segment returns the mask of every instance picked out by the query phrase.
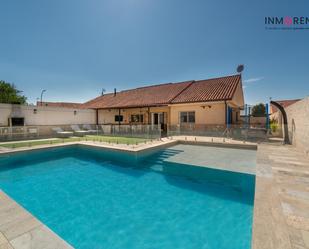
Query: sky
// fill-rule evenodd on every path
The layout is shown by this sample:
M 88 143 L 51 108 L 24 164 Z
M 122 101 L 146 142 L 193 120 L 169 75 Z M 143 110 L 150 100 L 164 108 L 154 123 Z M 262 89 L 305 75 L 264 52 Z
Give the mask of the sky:
M 46 90 L 43 97 L 43 101 L 85 102 L 101 94 L 102 88 L 111 93 L 115 87 L 118 91 L 153 84 L 204 79 L 235 74 L 237 65 L 244 64 L 245 68 L 242 74 L 246 104 L 270 101 L 268 99 L 286 99 L 301 98 L 309 95 L 309 30 L 265 30 L 264 18 L 270 16 L 309 16 L 309 0 L 303 0 L 258 0 L 254 1 L 240 0 L 93 0 L 0 0 L 1 19 L 0 26 L 0 79 L 13 83 L 27 96 L 30 103 L 35 103 L 42 90 Z

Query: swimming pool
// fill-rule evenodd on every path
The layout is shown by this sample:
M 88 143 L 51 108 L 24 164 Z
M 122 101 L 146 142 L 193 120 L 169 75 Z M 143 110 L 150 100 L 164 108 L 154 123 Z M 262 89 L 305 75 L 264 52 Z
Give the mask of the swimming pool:
M 177 149 L 167 148 L 153 154 L 141 155 L 98 149 L 82 146 L 64 147 L 0 157 L 0 188 L 64 239 L 76 248 L 105 248 L 116 249 L 123 248 L 168 249 L 172 248 L 193 249 L 221 249 L 229 248 L 250 249 L 255 176 L 169 162 L 165 159 L 178 153 Z

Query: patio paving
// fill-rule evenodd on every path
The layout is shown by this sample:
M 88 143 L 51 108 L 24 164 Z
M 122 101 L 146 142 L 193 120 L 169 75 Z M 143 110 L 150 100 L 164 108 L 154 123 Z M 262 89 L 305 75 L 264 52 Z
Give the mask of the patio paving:
M 304 154 L 298 151 L 294 147 L 287 145 L 283 146 L 279 145 L 262 144 L 258 146 L 257 157 L 256 187 L 255 198 L 252 249 L 309 249 L 309 159 L 304 156 Z
M 74 248 L 63 240 L 23 208 L 9 197 L 2 191 L 0 189 L 0 249 L 43 249 L 69 249 Z

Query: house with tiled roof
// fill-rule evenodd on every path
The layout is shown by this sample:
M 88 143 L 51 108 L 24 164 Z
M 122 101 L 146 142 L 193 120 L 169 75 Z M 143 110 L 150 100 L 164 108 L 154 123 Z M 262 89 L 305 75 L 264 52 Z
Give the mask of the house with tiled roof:
M 83 104 L 84 108 L 95 109 L 97 114 L 97 124 L 145 124 L 160 125 L 164 128 L 168 125 L 221 125 L 237 123 L 239 120 L 240 111 L 244 105 L 244 99 L 241 75 L 234 75 L 203 80 L 196 80 L 174 83 L 168 83 L 148 86 L 117 92 L 105 94 Z

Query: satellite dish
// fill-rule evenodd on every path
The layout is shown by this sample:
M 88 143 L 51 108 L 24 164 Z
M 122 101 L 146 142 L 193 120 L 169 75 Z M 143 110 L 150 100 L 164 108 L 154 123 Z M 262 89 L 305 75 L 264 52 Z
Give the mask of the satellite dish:
M 240 65 L 238 65 L 237 70 L 238 73 L 241 73 L 244 69 L 244 65 L 242 64 Z

